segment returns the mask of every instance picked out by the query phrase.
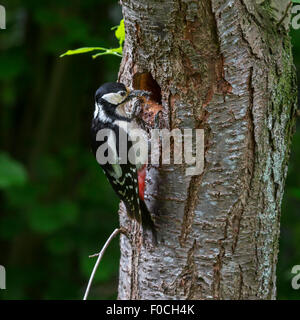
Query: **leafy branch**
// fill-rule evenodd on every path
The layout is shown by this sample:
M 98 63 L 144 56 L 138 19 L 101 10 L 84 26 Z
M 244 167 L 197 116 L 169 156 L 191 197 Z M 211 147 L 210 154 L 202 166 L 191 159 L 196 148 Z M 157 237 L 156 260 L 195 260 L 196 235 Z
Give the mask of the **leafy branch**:
M 103 55 L 114 55 L 120 57 L 122 57 L 123 48 L 123 44 L 125 40 L 125 30 L 124 21 L 122 18 L 119 25 L 112 28 L 111 29 L 111 30 L 115 30 L 115 36 L 119 42 L 119 47 L 110 49 L 102 47 L 86 47 L 80 48 L 73 50 L 69 50 L 66 52 L 60 55 L 60 57 L 63 57 L 69 55 L 73 55 L 85 53 L 95 51 L 101 51 L 91 56 L 93 57 L 91 58 L 96 58 Z

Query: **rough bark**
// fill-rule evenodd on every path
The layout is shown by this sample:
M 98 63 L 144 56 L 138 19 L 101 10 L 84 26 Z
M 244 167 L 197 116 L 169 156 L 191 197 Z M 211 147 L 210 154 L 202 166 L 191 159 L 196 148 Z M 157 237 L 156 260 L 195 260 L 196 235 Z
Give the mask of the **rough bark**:
M 125 236 L 121 236 L 121 252 L 119 290 L 119 299 L 274 299 L 276 295 L 276 268 L 280 222 L 280 209 L 286 174 L 296 106 L 296 87 L 290 40 L 288 34 L 290 1 L 286 0 L 199 0 L 121 0 L 126 30 L 126 42 L 119 77 L 121 81 L 138 89 L 147 89 L 154 92 L 156 102 L 162 103 L 167 128 L 205 128 L 205 166 L 203 174 L 191 177 L 185 176 L 185 165 L 149 167 L 147 175 L 146 200 L 155 218 L 160 240 L 156 248 L 142 244 L 140 227 L 128 220 L 121 207 L 120 221 L 133 235 L 132 244 Z

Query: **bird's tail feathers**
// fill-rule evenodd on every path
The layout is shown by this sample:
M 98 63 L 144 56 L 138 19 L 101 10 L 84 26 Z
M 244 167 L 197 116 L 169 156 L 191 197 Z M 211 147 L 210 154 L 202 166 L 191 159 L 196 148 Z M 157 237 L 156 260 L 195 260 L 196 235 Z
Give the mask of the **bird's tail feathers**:
M 153 236 L 155 244 L 157 241 L 157 233 L 156 228 L 153 221 L 150 213 L 144 201 L 142 200 L 140 200 L 141 216 L 142 220 L 142 224 L 144 231 L 147 230 L 151 231 L 151 232 Z
M 150 213 L 144 201 L 140 199 L 139 200 L 139 208 L 131 208 L 125 203 L 128 216 L 133 219 L 142 224 L 143 229 L 144 233 L 145 231 L 149 231 L 152 233 L 153 243 L 157 244 L 157 233 L 156 228 L 153 221 Z

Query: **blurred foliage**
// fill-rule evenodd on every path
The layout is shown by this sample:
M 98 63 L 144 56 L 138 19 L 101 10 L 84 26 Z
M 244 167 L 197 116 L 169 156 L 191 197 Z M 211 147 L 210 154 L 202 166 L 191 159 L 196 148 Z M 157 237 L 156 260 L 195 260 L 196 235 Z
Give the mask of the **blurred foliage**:
M 120 59 L 106 57 L 94 62 L 86 56 L 58 59 L 59 53 L 71 48 L 102 45 L 109 48 L 115 41 L 113 32 L 108 31 L 111 25 L 117 25 L 122 18 L 121 9 L 116 1 L 102 0 L 69 1 L 63 0 L 53 0 L 49 2 L 30 0 L 10 0 L 1 2 L 7 9 L 7 29 L 0 31 L 0 202 L 0 264 L 5 266 L 7 271 L 7 290 L 0 290 L 0 299 L 82 299 L 95 260 L 87 256 L 99 251 L 112 230 L 118 226 L 118 201 L 90 151 L 89 131 L 94 107 L 94 92 L 104 82 L 117 80 Z M 105 299 L 116 298 L 119 261 L 119 246 L 117 238 L 108 249 L 97 273 L 89 298 Z
M 278 299 L 291 299 L 300 300 L 300 291 L 292 289 L 291 282 L 294 275 L 291 272 L 294 265 L 300 265 L 300 251 L 298 247 L 300 243 L 300 172 L 298 166 L 299 166 L 300 152 L 300 135 L 299 128 L 300 122 L 298 117 L 297 125 L 297 129 L 293 140 L 291 156 L 289 166 L 288 174 L 285 187 L 285 192 L 282 205 L 281 226 L 279 261 L 277 267 L 277 289 Z M 291 34 L 293 49 L 294 62 L 297 68 L 298 86 L 298 105 L 300 105 L 300 87 L 299 83 L 300 73 L 300 29 L 298 30 L 291 29 Z
M 118 24 L 122 17 L 120 8 L 116 2 L 107 0 L 73 0 L 54 0 L 47 2 L 32 0 L 11 0 L 2 2 L 7 11 L 7 29 L 0 31 L 0 202 L 0 264 L 7 268 L 7 290 L 0 290 L 0 299 L 81 299 L 95 261 L 87 256 L 99 251 L 112 230 L 118 225 L 118 201 L 90 151 L 89 142 L 89 133 L 94 101 L 93 96 L 98 86 L 104 82 L 116 81 L 120 60 L 107 56 L 95 61 L 84 55 L 62 59 L 57 57 L 71 48 L 102 46 L 107 49 L 115 41 L 114 36 L 109 30 L 109 26 Z M 299 299 L 300 292 L 292 289 L 290 284 L 292 266 L 300 263 L 300 251 L 298 247 L 300 240 L 300 173 L 298 169 L 300 154 L 300 135 L 297 131 L 293 141 L 292 154 L 283 205 L 278 272 L 278 298 L 283 299 Z M 105 299 L 116 298 L 119 261 L 119 240 L 114 240 L 108 249 L 97 273 L 89 298 Z M 300 74 L 300 29 L 292 32 L 295 63 Z M 122 36 L 116 35 L 120 42 Z
M 7 155 L 3 153 L 0 153 L 0 189 L 4 189 L 17 185 L 22 185 L 26 183 L 27 178 L 27 174 L 23 165 L 12 159 Z

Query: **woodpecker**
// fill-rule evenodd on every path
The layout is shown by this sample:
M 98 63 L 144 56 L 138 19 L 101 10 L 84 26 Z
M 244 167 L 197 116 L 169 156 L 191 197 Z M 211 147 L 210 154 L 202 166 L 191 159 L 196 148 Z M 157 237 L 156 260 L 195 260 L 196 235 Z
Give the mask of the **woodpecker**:
M 128 161 L 128 151 L 133 145 L 130 137 L 136 116 L 135 110 L 129 116 L 124 107 L 127 101 L 137 97 L 150 95 L 146 91 L 138 90 L 129 90 L 123 83 L 105 83 L 96 91 L 95 98 L 95 109 L 91 127 L 91 145 L 93 153 L 97 159 L 113 189 L 119 198 L 125 205 L 128 216 L 142 224 L 144 230 L 147 229 L 152 231 L 155 238 L 156 236 L 155 227 L 150 214 L 144 200 L 144 194 L 146 170 L 146 163 L 135 164 Z M 114 159 L 113 163 L 110 162 L 100 163 L 97 156 L 97 152 L 105 142 L 108 147 L 107 153 L 110 152 L 114 155 Z M 127 142 L 126 154 L 127 160 L 123 163 L 119 148 L 123 142 L 119 139 L 121 133 L 126 136 Z M 97 136 L 98 132 L 103 129 L 113 133 L 101 141 L 98 141 Z

